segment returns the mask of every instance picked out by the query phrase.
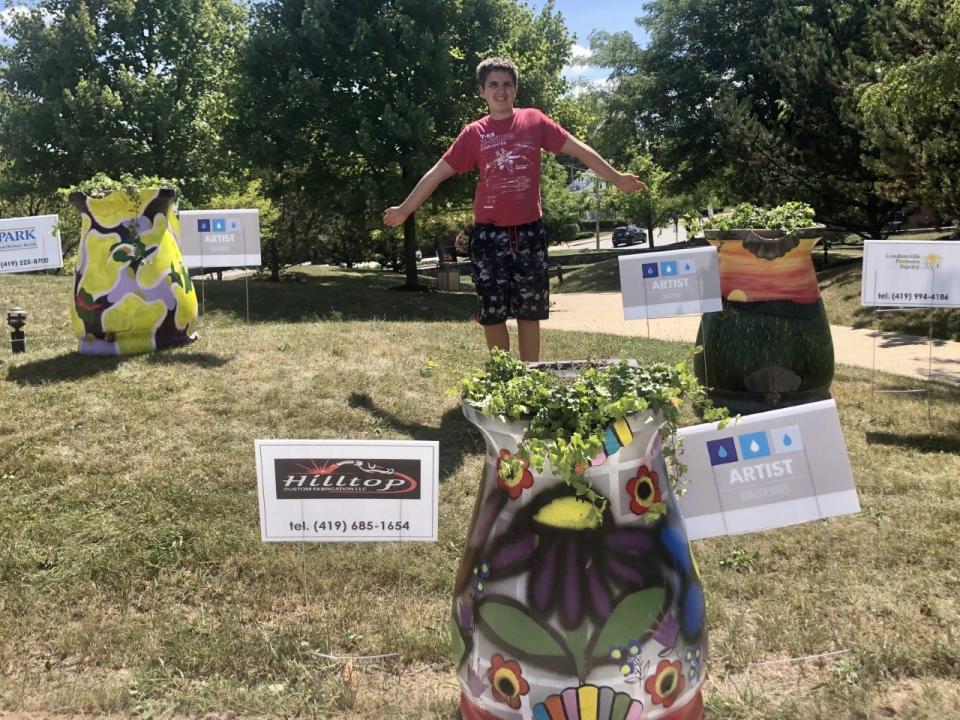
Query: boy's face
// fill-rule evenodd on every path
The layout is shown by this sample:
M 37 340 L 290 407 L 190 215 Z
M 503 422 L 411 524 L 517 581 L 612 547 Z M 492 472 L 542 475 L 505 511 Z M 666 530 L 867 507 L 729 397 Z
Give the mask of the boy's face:
M 502 116 L 508 116 L 512 113 L 517 91 L 516 84 L 510 72 L 500 71 L 491 71 L 487 76 L 484 84 L 479 90 L 479 94 L 487 103 L 491 116 L 495 117 Z

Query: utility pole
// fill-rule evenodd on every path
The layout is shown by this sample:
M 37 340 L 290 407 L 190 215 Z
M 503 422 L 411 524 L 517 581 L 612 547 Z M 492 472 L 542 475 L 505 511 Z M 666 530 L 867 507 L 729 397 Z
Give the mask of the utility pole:
M 595 233 L 596 249 L 600 250 L 600 225 L 599 214 L 600 206 L 599 183 L 599 176 L 594 172 L 594 180 L 593 178 L 595 201 Z

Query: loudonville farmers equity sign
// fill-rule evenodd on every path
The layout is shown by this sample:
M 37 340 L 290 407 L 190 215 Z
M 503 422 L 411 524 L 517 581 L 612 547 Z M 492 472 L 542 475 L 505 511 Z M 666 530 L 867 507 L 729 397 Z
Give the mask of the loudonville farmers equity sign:
M 722 310 L 719 269 L 716 249 L 711 247 L 629 255 L 619 257 L 620 281 L 625 320 L 704 314 Z
M 262 540 L 266 542 L 301 541 L 379 541 L 436 540 L 437 529 L 438 443 L 413 441 L 286 440 L 256 440 L 256 452 Z
M 932 308 L 960 307 L 960 243 L 952 241 L 931 242 L 910 241 L 866 240 L 864 246 L 861 304 L 867 306 L 886 306 Z
M 0 273 L 15 273 L 58 268 L 63 266 L 60 236 L 57 229 L 58 215 L 44 215 L 0 220 Z

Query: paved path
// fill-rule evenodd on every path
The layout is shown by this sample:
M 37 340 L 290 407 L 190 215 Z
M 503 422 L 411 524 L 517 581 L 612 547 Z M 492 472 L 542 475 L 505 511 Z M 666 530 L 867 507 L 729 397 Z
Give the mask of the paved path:
M 931 345 L 926 338 L 832 325 L 831 329 L 836 362 L 844 364 L 868 368 L 876 367 L 877 371 L 927 379 L 929 372 L 934 380 L 960 385 L 960 342 L 936 340 Z M 648 320 L 624 321 L 620 292 L 604 293 L 551 293 L 551 318 L 541 324 L 543 328 L 637 336 L 648 335 Z M 649 320 L 649 335 L 654 338 L 694 343 L 699 325 L 699 316 Z

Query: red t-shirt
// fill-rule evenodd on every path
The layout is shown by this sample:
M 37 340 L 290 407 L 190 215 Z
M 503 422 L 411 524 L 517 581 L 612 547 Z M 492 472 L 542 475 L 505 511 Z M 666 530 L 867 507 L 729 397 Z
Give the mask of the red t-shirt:
M 570 134 L 536 108 L 515 109 L 511 117 L 499 121 L 487 116 L 467 125 L 442 158 L 458 173 L 465 173 L 475 168 L 479 170 L 479 179 L 476 189 L 474 205 L 475 222 L 505 226 L 519 225 L 537 220 L 542 216 L 540 192 L 541 148 L 557 154 Z

